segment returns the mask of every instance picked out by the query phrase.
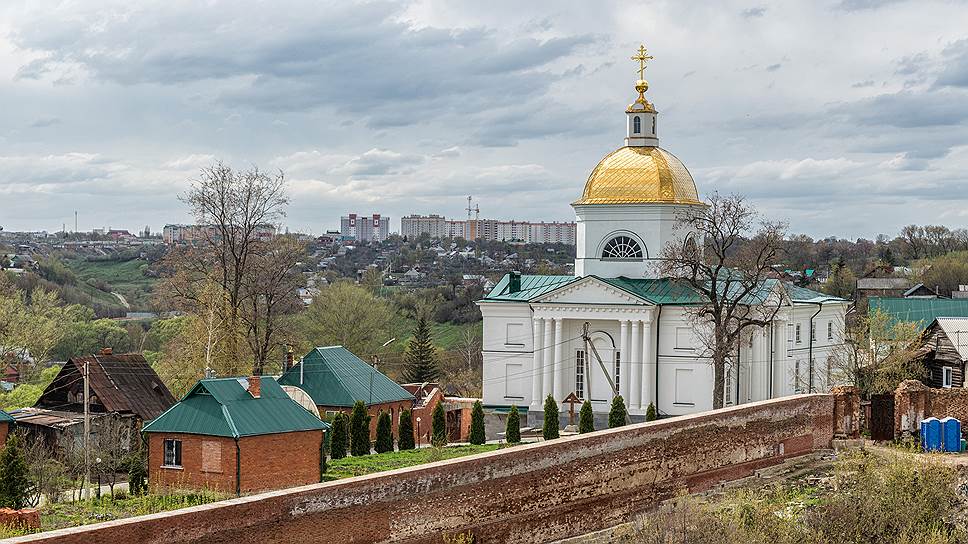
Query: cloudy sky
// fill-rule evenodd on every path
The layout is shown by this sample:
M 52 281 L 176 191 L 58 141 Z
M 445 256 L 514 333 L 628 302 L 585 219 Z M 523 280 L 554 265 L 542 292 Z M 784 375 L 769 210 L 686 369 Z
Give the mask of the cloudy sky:
M 394 230 L 407 213 L 437 213 L 458 217 L 472 194 L 484 217 L 537 220 L 572 220 L 569 203 L 578 197 L 589 172 L 604 154 L 623 144 L 626 105 L 634 98 L 632 53 L 642 41 L 656 58 L 648 70 L 649 96 L 658 108 L 660 145 L 676 154 L 691 170 L 701 191 L 746 194 L 769 217 L 788 220 L 792 230 L 816 236 L 873 237 L 912 222 L 968 227 L 968 4 L 956 1 L 829 0 L 790 2 L 460 2 L 456 1 L 378 2 L 162 0 L 157 2 L 4 0 L 0 5 L 0 225 L 9 230 L 70 228 L 77 209 L 80 230 L 106 226 L 134 229 L 190 220 L 178 198 L 201 168 L 218 159 L 240 168 L 282 169 L 290 181 L 289 228 L 317 233 L 337 226 L 340 213 L 390 214 Z

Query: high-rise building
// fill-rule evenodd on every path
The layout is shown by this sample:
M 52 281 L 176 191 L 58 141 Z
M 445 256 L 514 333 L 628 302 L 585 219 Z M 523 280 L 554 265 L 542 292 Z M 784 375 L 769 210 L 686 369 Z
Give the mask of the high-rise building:
M 528 243 L 560 243 L 574 245 L 576 237 L 576 222 L 543 222 L 507 221 L 488 219 L 456 220 L 448 220 L 437 214 L 425 216 L 413 214 L 401 219 L 401 235 L 411 238 L 426 234 L 433 238 L 452 237 L 459 237 L 467 239 L 480 239 L 490 241 L 516 241 Z
M 389 235 L 389 217 L 385 217 L 375 213 L 371 216 L 359 216 L 355 213 L 351 213 L 346 216 L 341 217 L 341 224 L 340 233 L 343 238 L 366 242 L 375 241 L 385 241 Z

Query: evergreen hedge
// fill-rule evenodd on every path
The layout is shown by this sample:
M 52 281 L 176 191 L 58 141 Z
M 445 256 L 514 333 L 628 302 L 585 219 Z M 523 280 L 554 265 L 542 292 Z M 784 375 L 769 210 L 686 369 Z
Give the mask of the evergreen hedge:
M 432 445 L 439 447 L 444 446 L 448 443 L 446 425 L 446 420 L 443 403 L 438 403 L 432 413 Z
M 594 417 L 591 402 L 587 400 L 582 405 L 579 415 L 579 433 L 582 434 L 594 431 Z
M 414 431 L 412 410 L 401 410 L 399 417 L 398 435 L 398 448 L 400 451 L 411 450 L 415 448 Z
M 381 410 L 377 422 L 375 449 L 377 453 L 385 453 L 394 451 L 394 438 L 392 432 L 392 422 L 390 414 L 386 411 Z
M 543 439 L 548 440 L 559 438 L 559 414 L 558 407 L 552 395 L 548 394 L 544 406 Z
M 369 455 L 371 447 L 369 426 L 371 417 L 368 415 L 364 402 L 358 400 L 354 405 L 350 418 L 350 451 L 353 456 Z
M 509 412 L 506 424 L 506 442 L 510 444 L 520 443 L 521 440 L 520 435 L 520 416 L 516 405 L 513 404 Z
M 31 485 L 28 475 L 28 468 L 25 456 L 20 446 L 18 435 L 12 435 L 7 438 L 6 443 L 0 455 L 0 506 L 16 509 L 26 508 Z
M 486 442 L 485 433 L 485 429 L 484 414 L 482 404 L 480 400 L 476 400 L 472 409 L 469 442 L 476 445 L 482 445 Z
M 624 426 L 626 423 L 627 410 L 623 398 L 620 394 L 619 396 L 614 397 L 609 414 L 609 421 L 608 419 L 609 428 L 614 428 Z
M 331 423 L 330 456 L 333 460 L 345 458 L 347 454 L 348 442 L 348 431 L 347 426 L 348 422 L 345 414 L 341 412 L 336 414 Z

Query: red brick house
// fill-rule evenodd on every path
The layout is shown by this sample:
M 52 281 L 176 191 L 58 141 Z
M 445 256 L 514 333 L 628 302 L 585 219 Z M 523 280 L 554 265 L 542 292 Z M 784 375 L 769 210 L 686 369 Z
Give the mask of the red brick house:
M 143 430 L 148 438 L 148 467 L 150 488 L 208 488 L 236 494 L 297 486 L 321 481 L 324 437 L 329 425 L 291 399 L 273 378 L 266 377 L 201 379 L 184 398 L 156 419 L 146 424 Z
M 377 417 L 381 411 L 390 412 L 394 436 L 398 436 L 399 413 L 403 409 L 411 409 L 414 404 L 414 395 L 342 346 L 316 347 L 279 377 L 279 384 L 299 387 L 309 394 L 317 406 L 321 418 L 338 412 L 350 413 L 356 401 L 363 401 L 370 415 L 371 440 L 375 440 Z

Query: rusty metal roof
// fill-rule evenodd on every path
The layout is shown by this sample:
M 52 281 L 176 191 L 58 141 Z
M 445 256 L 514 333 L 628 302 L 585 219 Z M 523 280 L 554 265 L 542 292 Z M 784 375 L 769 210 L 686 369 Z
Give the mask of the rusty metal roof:
M 40 408 L 73 410 L 74 405 L 68 397 L 68 392 L 75 391 L 82 382 L 84 365 L 88 362 L 91 394 L 97 397 L 98 402 L 109 412 L 130 412 L 145 421 L 155 418 L 174 404 L 176 400 L 160 378 L 141 354 L 99 354 L 72 358 L 64 366 L 34 405 Z

